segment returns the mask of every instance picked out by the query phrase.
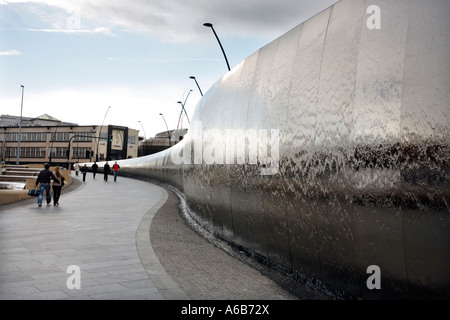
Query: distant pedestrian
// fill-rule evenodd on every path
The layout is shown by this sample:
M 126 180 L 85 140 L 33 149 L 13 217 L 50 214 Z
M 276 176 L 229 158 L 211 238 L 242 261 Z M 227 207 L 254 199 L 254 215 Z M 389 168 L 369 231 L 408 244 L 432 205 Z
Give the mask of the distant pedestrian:
M 78 160 L 76 163 L 75 161 L 74 167 L 73 165 L 76 175 L 77 176 L 78 176 L 80 168 L 79 163 L 78 165 Z
M 52 185 L 53 193 L 53 198 L 54 204 L 55 206 L 59 205 L 59 201 L 61 193 L 62 188 L 64 185 L 64 180 L 65 180 L 61 171 L 60 167 L 56 167 L 55 169 L 54 176 L 60 181 L 54 181 Z
M 85 182 L 87 171 L 88 171 L 87 166 L 85 163 L 84 166 L 79 170 L 82 172 L 83 178 L 83 182 Z
M 92 166 L 93 176 L 93 178 L 94 180 L 98 169 L 98 166 L 95 161 L 94 164 Z
M 118 175 L 118 171 L 120 168 L 120 167 L 117 162 L 117 160 L 113 166 L 114 178 L 114 182 L 116 182 L 117 176 Z
M 108 181 L 108 175 L 110 171 L 110 167 L 108 163 L 109 162 L 106 162 L 103 169 L 104 169 L 104 181 Z
M 47 205 L 50 205 L 51 201 L 50 186 L 51 179 L 60 183 L 60 180 L 55 177 L 53 173 L 49 170 L 50 166 L 49 164 L 45 164 L 45 169 L 40 172 L 36 180 L 35 185 L 35 189 L 39 184 L 40 192 L 38 198 L 38 206 L 41 207 L 42 205 L 43 196 L 44 190 L 46 193 L 46 199 Z

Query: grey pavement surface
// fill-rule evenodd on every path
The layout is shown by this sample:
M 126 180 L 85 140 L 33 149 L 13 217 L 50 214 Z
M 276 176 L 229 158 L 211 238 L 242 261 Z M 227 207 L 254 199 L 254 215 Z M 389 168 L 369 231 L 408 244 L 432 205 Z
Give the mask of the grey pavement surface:
M 179 213 L 178 205 L 179 199 L 172 191 L 152 183 L 118 176 L 117 183 L 110 177 L 108 182 L 103 181 L 103 176 L 98 174 L 95 180 L 90 173 L 84 182 L 73 174 L 74 183 L 62 192 L 59 207 L 54 205 L 38 207 L 36 199 L 0 206 L 0 300 L 192 300 L 329 300 L 330 296 L 306 286 L 293 285 L 293 281 L 236 253 L 231 254 L 202 237 L 189 226 Z M 79 267 L 79 272 L 67 268 L 71 266 Z M 79 283 L 81 288 L 72 288 Z

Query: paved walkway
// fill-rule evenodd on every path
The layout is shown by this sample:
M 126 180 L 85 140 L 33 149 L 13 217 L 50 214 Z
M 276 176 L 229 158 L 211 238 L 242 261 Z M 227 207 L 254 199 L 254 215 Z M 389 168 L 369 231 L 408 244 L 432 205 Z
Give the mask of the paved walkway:
M 326 295 L 306 287 L 292 291 L 289 280 L 279 276 L 262 266 L 251 266 L 238 257 L 234 257 L 202 238 L 188 226 L 178 212 L 178 198 L 173 192 L 152 183 L 121 177 L 115 183 L 111 177 L 107 183 L 100 174 L 94 180 L 89 173 L 84 183 L 75 175 L 73 185 L 64 190 L 59 205 L 38 207 L 35 199 L 0 206 L 0 300 L 63 300 L 67 299 L 126 300 L 202 300 L 265 299 L 272 300 L 329 299 Z M 79 271 L 68 270 L 69 266 L 79 267 Z M 81 289 L 73 288 L 78 282 Z

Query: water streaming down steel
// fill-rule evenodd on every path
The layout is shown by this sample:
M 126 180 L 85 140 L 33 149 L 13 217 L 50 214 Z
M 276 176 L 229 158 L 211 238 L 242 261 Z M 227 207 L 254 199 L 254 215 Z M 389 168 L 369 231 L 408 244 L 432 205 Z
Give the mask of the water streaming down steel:
M 450 142 L 450 41 L 450 1 L 399 1 L 381 0 L 376 2 L 381 10 L 381 29 L 368 29 L 370 1 L 343 0 L 293 29 L 256 52 L 229 72 L 204 94 L 197 106 L 188 133 L 182 141 L 172 148 L 151 156 L 119 161 L 122 174 L 152 178 L 173 185 L 185 196 L 188 206 L 202 224 L 222 237 L 289 270 L 295 275 L 306 275 L 330 287 L 360 298 L 450 297 L 450 180 L 449 176 Z M 365 282 L 369 276 L 366 271 L 370 265 L 378 265 L 381 271 L 381 290 L 369 290 Z M 266 164 L 274 172 L 262 175 L 263 162 L 271 156 L 276 160 Z M 254 151 L 265 152 L 266 159 L 259 154 Z M 263 143 L 270 146 L 262 151 Z

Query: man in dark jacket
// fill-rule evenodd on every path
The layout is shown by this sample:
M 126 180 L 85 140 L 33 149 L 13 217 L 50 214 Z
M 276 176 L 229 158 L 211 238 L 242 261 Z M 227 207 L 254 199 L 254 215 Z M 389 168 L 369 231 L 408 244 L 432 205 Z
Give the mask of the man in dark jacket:
M 108 181 L 108 175 L 110 171 L 110 167 L 107 161 L 106 164 L 104 166 L 104 181 Z
M 94 162 L 94 164 L 92 166 L 93 176 L 93 178 L 94 180 L 97 172 L 98 166 L 96 162 Z
M 38 198 L 38 206 L 40 207 L 42 206 L 43 194 L 45 189 L 46 195 L 46 201 L 49 206 L 51 202 L 50 185 L 51 180 L 58 181 L 56 182 L 60 183 L 60 180 L 57 179 L 50 170 L 49 171 L 50 166 L 49 164 L 45 164 L 45 169 L 40 172 L 36 180 L 35 187 L 36 189 L 39 184 L 40 192 Z
M 80 171 L 82 172 L 83 178 L 83 182 L 85 182 L 86 176 L 88 169 L 86 164 L 83 164 L 85 165 L 81 167 Z

